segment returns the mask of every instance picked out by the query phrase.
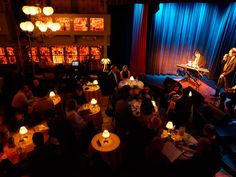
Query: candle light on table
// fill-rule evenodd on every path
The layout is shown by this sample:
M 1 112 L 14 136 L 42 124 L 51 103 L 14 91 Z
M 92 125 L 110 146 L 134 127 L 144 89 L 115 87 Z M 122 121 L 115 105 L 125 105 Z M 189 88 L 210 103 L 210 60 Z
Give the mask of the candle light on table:
M 172 130 L 174 129 L 173 123 L 170 121 L 168 121 L 166 125 L 166 127 L 168 130 L 168 134 L 170 135 Z
M 54 91 L 50 91 L 49 96 L 50 98 L 54 98 L 56 96 Z
M 104 139 L 104 144 L 107 144 L 108 143 L 108 139 L 110 136 L 110 134 L 108 130 L 104 130 L 102 134 L 102 136 Z
M 97 103 L 97 100 L 94 98 L 92 98 L 90 102 L 94 107 Z
M 28 129 L 24 126 L 21 126 L 19 130 L 19 134 L 21 135 L 20 141 L 24 141 L 24 136 L 28 133 Z M 26 135 L 26 137 L 27 137 L 27 136 Z
M 98 81 L 96 80 L 94 80 L 93 83 L 93 85 L 98 85 Z

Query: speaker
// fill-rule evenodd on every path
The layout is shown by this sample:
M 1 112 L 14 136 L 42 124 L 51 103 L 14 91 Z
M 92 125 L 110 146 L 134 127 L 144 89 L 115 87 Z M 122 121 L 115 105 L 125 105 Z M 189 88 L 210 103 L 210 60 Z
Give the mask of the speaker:
M 182 87 L 182 86 L 179 82 L 175 80 L 170 78 L 171 77 L 166 77 L 166 78 L 163 83 L 164 86 L 166 91 L 168 92 L 169 91 L 174 89 L 171 89 L 177 86 L 178 86 L 180 90 Z

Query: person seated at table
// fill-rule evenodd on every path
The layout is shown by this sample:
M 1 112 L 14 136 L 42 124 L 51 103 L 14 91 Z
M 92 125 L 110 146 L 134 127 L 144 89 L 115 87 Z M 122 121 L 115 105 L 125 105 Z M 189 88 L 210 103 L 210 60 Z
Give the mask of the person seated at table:
M 32 88 L 33 95 L 36 97 L 42 97 L 43 95 L 43 89 L 44 89 L 42 85 L 38 79 L 33 79 L 31 88 Z
M 125 80 L 130 78 L 130 70 L 129 72 L 128 67 L 129 66 L 125 65 L 121 68 L 123 69 L 120 71 L 120 78 L 121 80 Z
M 36 99 L 33 103 L 29 108 L 29 112 L 31 115 L 32 120 L 31 118 L 31 120 L 33 124 L 37 122 L 40 122 L 41 121 L 45 119 L 44 114 L 45 116 L 45 113 L 49 110 L 54 110 L 55 108 L 53 101 L 48 97 L 47 92 L 45 89 L 44 92 L 42 92 L 43 97 Z M 36 122 L 34 122 L 35 120 Z
M 192 67 L 199 68 L 204 68 L 206 64 L 206 60 L 204 56 L 202 56 L 199 50 L 195 50 L 194 55 L 191 59 Z M 183 68 L 179 67 L 181 68 L 178 68 L 177 73 L 177 75 L 185 76 L 186 74 L 190 75 L 199 76 L 199 73 L 193 70 L 188 70 L 187 68 L 187 70 Z
M 215 175 L 215 173 L 219 171 L 220 169 L 220 162 L 216 156 L 215 155 L 211 148 L 211 144 L 209 139 L 203 137 L 198 139 L 198 145 L 191 159 L 184 162 L 182 164 L 181 168 L 176 169 L 177 171 L 177 176 L 181 176 L 185 177 L 189 176 L 194 177 L 200 177 L 198 176 L 205 177 L 211 177 Z
M 154 93 L 150 88 L 148 85 L 144 85 L 144 87 L 140 92 L 141 95 L 144 99 L 144 97 L 152 99 L 156 99 L 153 97 L 155 97 Z
M 192 122 L 193 104 L 191 97 L 189 97 L 189 92 L 190 92 L 188 88 L 184 88 L 186 89 L 183 89 L 183 94 L 180 98 L 175 101 L 174 112 L 173 121 L 176 126 L 179 127 L 181 126 L 188 127 L 190 126 Z
M 86 99 L 83 89 L 82 85 L 77 85 L 74 92 L 73 93 L 72 97 L 73 95 L 73 97 L 76 101 L 78 105 L 82 105 L 86 103 Z
M 229 112 L 229 113 L 233 118 L 234 116 L 234 108 L 236 104 L 236 84 L 235 86 L 231 88 L 225 89 L 225 91 L 220 94 L 220 106 L 219 106 L 222 111 L 225 111 L 225 102 L 227 98 L 230 99 L 230 100 L 226 102 L 227 112 Z
M 15 111 L 19 111 L 25 113 L 27 113 L 28 109 L 28 105 L 33 102 L 33 95 L 28 86 L 29 85 L 21 84 L 20 83 L 20 88 L 19 90 L 14 96 L 12 100 L 12 107 L 13 107 Z
M 86 150 L 88 146 L 88 138 L 89 140 L 90 132 L 87 130 L 91 127 L 90 126 L 89 122 L 85 121 L 82 116 L 81 117 L 77 110 L 77 105 L 75 100 L 73 99 L 69 99 L 66 104 L 66 118 L 68 122 L 72 129 L 72 133 L 73 132 L 76 139 L 76 142 L 78 146 L 81 150 L 82 151 Z
M 33 135 L 32 140 L 34 145 L 35 145 L 34 149 L 29 155 L 29 159 L 28 163 L 29 167 L 29 172 L 31 177 L 49 176 L 50 171 L 51 172 L 50 168 L 51 166 L 49 159 L 49 155 L 45 149 L 44 138 L 43 134 L 40 132 L 35 132 Z
M 21 169 L 20 166 L 22 166 L 18 164 L 20 164 L 21 157 L 20 159 L 20 154 L 17 149 L 13 141 L 12 142 L 12 138 L 13 137 L 9 138 L 7 143 L 5 144 L 1 142 L 0 143 L 0 176 L 7 177 L 21 177 L 23 173 L 22 167 Z

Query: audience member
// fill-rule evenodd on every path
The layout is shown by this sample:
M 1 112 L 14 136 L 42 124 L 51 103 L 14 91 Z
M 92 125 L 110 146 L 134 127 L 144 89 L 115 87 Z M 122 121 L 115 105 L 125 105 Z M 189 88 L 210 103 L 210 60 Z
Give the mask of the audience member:
M 118 70 L 116 65 L 112 65 L 111 68 L 110 72 L 108 74 L 108 85 L 110 93 L 111 94 L 113 93 L 115 89 L 117 89 L 119 81 L 119 75 Z
M 12 107 L 16 110 L 14 111 L 19 112 L 26 113 L 28 110 L 28 105 L 33 102 L 33 97 L 32 93 L 29 89 L 28 85 L 22 85 L 22 86 L 18 92 L 14 95 L 12 102 Z
M 121 80 L 125 80 L 130 78 L 130 70 L 129 72 L 128 67 L 129 66 L 125 65 L 121 68 L 123 69 L 120 71 L 120 78 Z
M 226 102 L 226 104 L 227 110 L 232 117 L 236 116 L 235 115 L 234 108 L 236 104 L 236 84 L 235 86 L 231 88 L 225 89 L 225 91 L 220 94 L 220 109 L 223 111 L 225 111 L 225 102 L 227 98 L 230 99 L 230 100 Z

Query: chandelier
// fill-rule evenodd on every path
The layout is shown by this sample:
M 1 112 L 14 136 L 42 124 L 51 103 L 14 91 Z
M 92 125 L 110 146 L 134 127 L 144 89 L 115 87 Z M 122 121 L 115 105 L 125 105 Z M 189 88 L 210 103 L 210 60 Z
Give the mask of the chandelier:
M 52 18 L 46 18 L 54 13 L 54 9 L 53 8 L 49 6 L 41 7 L 38 5 L 34 5 L 36 6 L 23 6 L 22 9 L 23 12 L 30 17 L 31 21 L 27 21 L 23 22 L 20 23 L 20 28 L 24 31 L 31 32 L 35 29 L 35 25 L 41 32 L 46 32 L 48 29 L 54 32 L 59 30 L 61 26 L 60 27 L 60 23 L 54 23 L 52 20 Z

